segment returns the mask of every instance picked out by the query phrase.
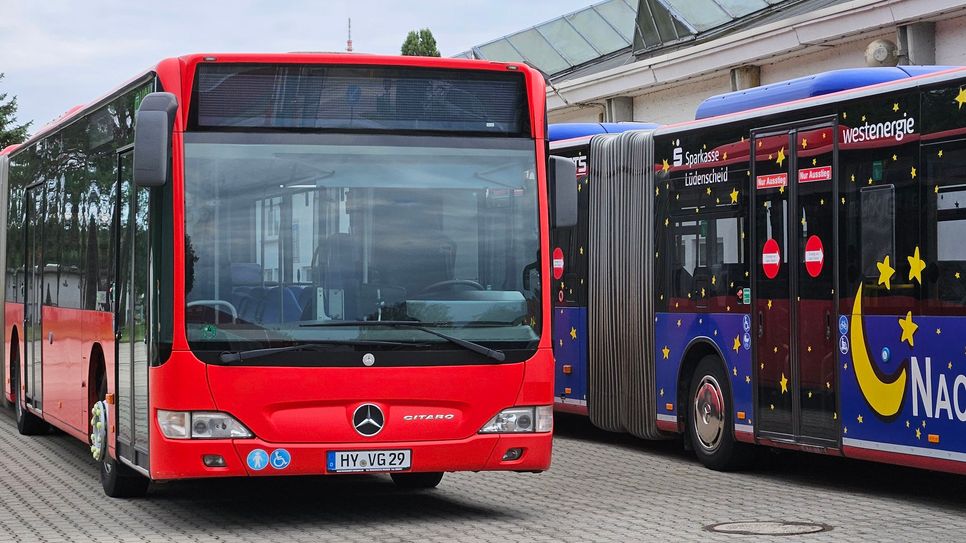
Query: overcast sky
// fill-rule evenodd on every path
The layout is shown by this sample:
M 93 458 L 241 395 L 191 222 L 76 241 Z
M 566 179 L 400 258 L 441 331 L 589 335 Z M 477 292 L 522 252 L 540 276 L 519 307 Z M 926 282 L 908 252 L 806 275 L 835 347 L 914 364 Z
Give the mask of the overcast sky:
M 95 0 L 89 1 L 53 0 L 0 0 L 0 72 L 5 73 L 0 92 L 18 96 L 18 121 L 34 121 L 31 132 L 78 104 L 86 103 L 98 97 L 165 57 L 198 52 L 249 52 L 344 51 L 346 43 L 347 19 L 351 16 L 353 47 L 358 52 L 397 54 L 408 31 L 424 27 L 431 28 L 443 56 L 455 55 L 472 47 L 593 4 L 596 0 L 314 0 L 191 0 Z

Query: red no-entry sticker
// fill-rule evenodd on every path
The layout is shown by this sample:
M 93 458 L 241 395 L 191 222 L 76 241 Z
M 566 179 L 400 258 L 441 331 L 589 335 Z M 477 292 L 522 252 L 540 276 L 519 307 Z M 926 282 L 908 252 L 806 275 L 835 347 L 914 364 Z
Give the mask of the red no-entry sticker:
M 820 238 L 815 235 L 811 235 L 806 241 L 804 257 L 806 270 L 811 277 L 815 278 L 819 276 L 822 270 L 824 262 L 824 252 L 823 245 Z
M 552 257 L 552 265 L 553 275 L 554 279 L 559 280 L 563 276 L 564 270 L 564 258 L 563 253 L 561 248 L 558 247 L 553 250 Z
M 762 250 L 762 266 L 765 276 L 769 279 L 774 279 L 779 272 L 781 260 L 780 250 L 776 239 L 768 239 L 765 243 Z

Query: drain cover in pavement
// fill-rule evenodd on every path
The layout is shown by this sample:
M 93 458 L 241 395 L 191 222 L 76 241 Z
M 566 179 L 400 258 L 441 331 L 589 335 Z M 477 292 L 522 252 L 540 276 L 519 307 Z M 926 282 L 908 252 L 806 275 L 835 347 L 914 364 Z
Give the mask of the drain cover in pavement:
M 810 534 L 827 531 L 832 528 L 828 525 L 812 523 L 773 521 L 754 521 L 750 522 L 728 522 L 707 526 L 706 530 L 714 532 L 737 535 L 773 535 L 777 536 Z

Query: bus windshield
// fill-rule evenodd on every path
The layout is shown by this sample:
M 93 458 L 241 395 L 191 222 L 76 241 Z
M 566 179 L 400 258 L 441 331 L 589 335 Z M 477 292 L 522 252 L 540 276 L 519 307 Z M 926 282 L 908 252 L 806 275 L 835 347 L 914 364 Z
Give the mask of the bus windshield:
M 533 344 L 539 319 L 539 223 L 534 141 L 523 138 L 460 138 L 372 135 L 328 135 L 203 132 L 185 134 L 186 321 L 189 341 L 195 350 L 239 349 L 239 341 L 272 346 L 360 338 L 395 342 L 409 341 L 421 348 L 443 340 L 405 328 L 344 325 L 364 321 L 411 321 L 448 329 L 447 333 L 470 341 Z

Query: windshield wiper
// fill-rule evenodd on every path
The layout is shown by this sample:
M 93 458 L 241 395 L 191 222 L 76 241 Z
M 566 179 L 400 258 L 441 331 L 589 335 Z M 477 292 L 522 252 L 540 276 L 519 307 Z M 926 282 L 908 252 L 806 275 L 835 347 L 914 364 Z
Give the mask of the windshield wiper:
M 222 352 L 219 359 L 224 363 L 239 362 L 285 352 L 314 350 L 317 351 L 324 351 L 328 350 L 325 346 L 332 345 L 371 346 L 410 346 L 415 344 L 407 342 L 384 341 L 370 340 L 342 340 L 335 339 L 331 340 L 313 340 L 314 343 L 299 344 L 283 347 L 255 349 L 235 352 Z
M 383 320 L 381 321 L 336 321 L 302 324 L 303 327 L 350 326 L 358 326 L 362 327 L 381 326 L 418 330 L 441 338 L 469 350 L 501 362 L 507 357 L 503 351 L 488 348 L 488 347 L 428 328 L 427 325 L 433 326 L 447 325 L 451 323 L 427 323 L 415 321 Z

